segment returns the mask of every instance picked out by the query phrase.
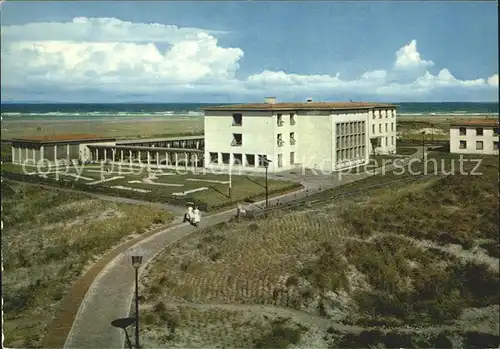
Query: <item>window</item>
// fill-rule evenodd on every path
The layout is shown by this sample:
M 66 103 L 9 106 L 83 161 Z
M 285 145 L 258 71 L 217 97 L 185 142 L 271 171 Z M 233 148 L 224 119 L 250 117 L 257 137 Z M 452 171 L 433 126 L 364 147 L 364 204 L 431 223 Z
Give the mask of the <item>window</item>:
M 336 158 L 337 162 L 338 163 L 341 159 L 341 152 L 339 149 L 337 152 L 337 160 Z
M 388 146 L 388 137 L 385 137 L 385 146 Z
M 476 135 L 479 136 L 483 136 L 483 128 L 476 128 Z
M 379 124 L 379 133 L 382 133 L 382 124 Z
M 493 143 L 493 147 L 494 151 L 495 149 L 499 149 L 499 142 L 498 141 L 494 141 Z
M 392 118 L 392 110 L 388 110 L 387 112 L 389 117 L 390 115 Z
M 500 133 L 500 128 L 499 129 L 498 127 L 493 129 L 494 131 L 494 135 L 498 136 Z
M 385 132 L 388 132 L 388 123 L 385 123 Z
M 283 126 L 284 122 L 282 115 L 283 114 L 277 114 L 277 123 L 278 127 L 279 127 Z
M 233 146 L 241 146 L 242 144 L 242 134 L 233 134 L 233 140 L 231 144 Z
M 459 149 L 466 149 L 467 147 L 467 142 L 465 141 L 460 141 L 459 145 Z
M 460 127 L 459 130 L 459 135 L 466 135 L 466 128 L 464 127 Z
M 283 162 L 282 160 L 283 154 L 278 154 L 278 167 L 283 167 Z
M 242 114 L 240 113 L 236 113 L 238 114 L 233 114 L 233 124 L 231 125 L 236 126 L 242 126 Z
M 379 117 L 380 120 L 382 117 L 382 111 L 378 111 Z
M 233 165 L 242 165 L 243 163 L 243 157 L 241 153 L 239 154 L 233 154 Z
M 375 125 L 372 125 L 372 133 L 375 134 Z
M 483 141 L 476 141 L 476 150 L 483 150 Z
M 246 166 L 249 166 L 254 167 L 255 165 L 255 154 L 247 154 L 245 155 L 246 161 Z
M 210 152 L 210 162 L 214 164 L 218 164 L 218 153 L 216 152 Z
M 225 164 L 229 164 L 230 160 L 230 154 L 228 153 L 222 153 L 222 163 Z
M 282 138 L 282 134 L 278 134 L 277 137 L 277 144 L 279 147 L 283 146 L 284 142 Z
M 394 136 L 392 136 L 391 139 L 391 145 L 394 145 Z
M 376 117 L 376 115 L 374 111 L 372 111 L 372 119 L 375 119 Z
M 385 111 L 385 118 L 389 117 L 388 116 L 389 111 L 387 111 L 389 110 Z
M 294 113 L 290 113 L 290 125 L 295 125 L 296 121 L 295 120 L 295 115 Z
M 391 123 L 391 131 L 394 131 L 394 123 Z
M 336 139 L 336 148 L 340 148 L 341 139 L 342 138 L 338 137 Z
M 290 152 L 290 164 L 292 164 L 292 166 L 295 162 L 295 152 Z
M 290 143 L 291 145 L 295 145 L 296 141 L 295 138 L 295 134 L 296 133 L 292 132 L 290 134 Z

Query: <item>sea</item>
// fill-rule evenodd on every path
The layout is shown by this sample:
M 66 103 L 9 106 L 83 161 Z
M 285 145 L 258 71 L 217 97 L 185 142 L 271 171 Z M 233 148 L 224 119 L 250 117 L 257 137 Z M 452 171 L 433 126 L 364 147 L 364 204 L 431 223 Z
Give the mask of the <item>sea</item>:
M 221 103 L 173 103 L 151 104 L 132 103 L 126 104 L 74 104 L 12 103 L 7 104 L 1 104 L 1 112 L 2 120 L 17 120 L 22 121 L 46 119 L 89 119 L 93 120 L 115 118 L 136 118 L 140 117 L 151 118 L 166 118 L 175 116 L 184 117 L 197 117 L 204 116 L 201 108 L 212 105 L 221 105 Z M 440 103 L 396 103 L 399 115 L 418 116 L 460 115 L 467 116 L 481 115 L 492 117 L 498 116 L 499 110 L 499 103 L 446 102 Z

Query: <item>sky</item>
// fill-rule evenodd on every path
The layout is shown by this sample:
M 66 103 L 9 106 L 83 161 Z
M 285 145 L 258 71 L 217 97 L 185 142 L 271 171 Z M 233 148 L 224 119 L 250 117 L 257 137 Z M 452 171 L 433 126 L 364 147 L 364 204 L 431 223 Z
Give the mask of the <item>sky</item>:
M 267 96 L 275 96 L 278 101 L 303 101 L 307 99 L 331 101 L 363 100 L 387 102 L 498 102 L 498 11 L 496 2 L 455 2 L 399 1 L 301 2 L 220 1 L 216 2 L 134 1 L 8 2 L 1 3 L 1 28 L 2 34 L 1 101 L 74 102 L 229 102 L 260 102 Z

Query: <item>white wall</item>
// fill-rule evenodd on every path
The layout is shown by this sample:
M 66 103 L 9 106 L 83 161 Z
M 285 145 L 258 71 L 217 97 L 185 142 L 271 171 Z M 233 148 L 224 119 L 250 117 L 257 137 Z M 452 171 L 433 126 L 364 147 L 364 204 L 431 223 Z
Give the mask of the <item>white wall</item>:
M 297 117 L 297 125 L 300 132 L 297 133 L 297 145 L 299 150 L 297 160 L 303 167 L 320 170 L 331 171 L 333 139 L 332 119 L 329 112 L 317 112 L 313 111 L 307 112 L 302 112 Z
M 483 127 L 483 136 L 476 136 L 476 128 L 481 126 L 461 126 L 466 128 L 466 135 L 460 135 L 460 126 L 455 126 L 451 126 L 450 131 L 450 153 L 473 154 L 499 154 L 499 150 L 494 148 L 494 142 L 498 142 L 499 138 L 498 135 L 494 135 L 494 127 Z M 483 150 L 476 150 L 476 141 L 483 141 Z M 467 149 L 462 149 L 459 148 L 461 139 L 467 142 Z

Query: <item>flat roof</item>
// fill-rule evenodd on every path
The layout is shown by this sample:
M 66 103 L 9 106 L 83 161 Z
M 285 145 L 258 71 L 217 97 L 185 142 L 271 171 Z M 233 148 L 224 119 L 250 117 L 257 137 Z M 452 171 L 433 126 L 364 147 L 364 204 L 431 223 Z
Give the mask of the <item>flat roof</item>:
M 53 143 L 74 142 L 97 141 L 115 141 L 115 138 L 107 137 L 102 137 L 90 134 L 52 134 L 54 135 L 34 136 L 12 139 L 11 142 L 21 142 L 44 143 L 49 142 Z
M 167 141 L 176 141 L 191 140 L 195 140 L 204 139 L 204 135 L 199 135 L 197 136 L 181 136 L 177 137 L 157 138 L 153 138 L 149 139 L 145 138 L 144 139 L 122 140 L 118 140 L 117 143 L 119 145 L 123 144 L 138 143 L 160 142 Z
M 178 148 L 155 147 L 128 146 L 126 145 L 100 145 L 97 144 L 93 145 L 89 145 L 88 148 L 110 149 L 125 150 L 130 150 L 160 152 L 189 152 L 204 153 L 204 150 L 200 149 Z
M 475 126 L 498 127 L 499 125 L 499 121 L 495 119 L 481 119 L 473 120 L 475 119 L 470 119 L 468 120 L 462 120 L 456 121 L 451 124 L 451 126 Z
M 383 103 L 361 102 L 302 102 L 298 103 L 260 103 L 240 104 L 216 106 L 212 106 L 201 108 L 206 111 L 237 110 L 260 110 L 264 111 L 285 110 L 338 110 L 361 109 L 386 108 L 396 108 L 398 105 Z

